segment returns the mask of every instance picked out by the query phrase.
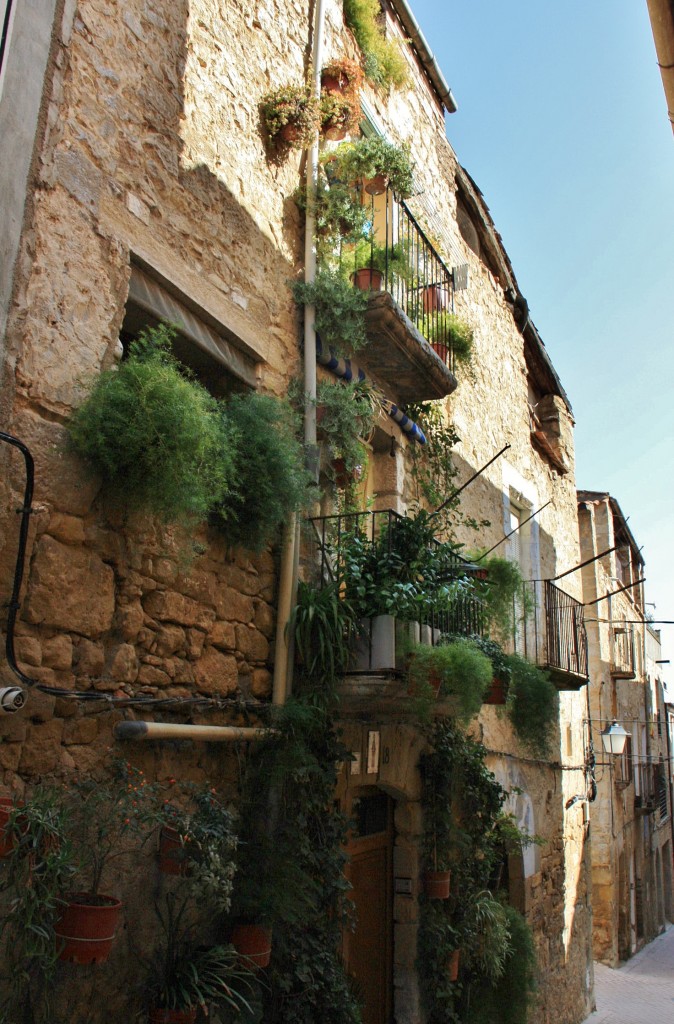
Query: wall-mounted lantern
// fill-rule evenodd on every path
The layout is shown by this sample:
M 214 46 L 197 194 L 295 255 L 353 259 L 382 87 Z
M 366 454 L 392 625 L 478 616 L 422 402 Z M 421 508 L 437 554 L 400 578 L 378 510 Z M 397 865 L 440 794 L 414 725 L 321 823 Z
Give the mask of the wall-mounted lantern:
M 623 754 L 627 739 L 629 734 L 624 729 L 615 719 L 611 724 L 606 726 L 601 732 L 602 743 L 606 752 L 614 756 L 619 756 Z

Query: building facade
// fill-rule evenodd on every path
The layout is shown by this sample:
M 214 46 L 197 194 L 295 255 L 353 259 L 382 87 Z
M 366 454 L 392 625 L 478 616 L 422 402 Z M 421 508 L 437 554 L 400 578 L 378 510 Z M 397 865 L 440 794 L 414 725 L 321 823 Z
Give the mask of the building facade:
M 592 683 L 589 690 L 587 735 L 597 757 L 596 799 L 592 806 L 592 856 L 594 943 L 595 956 L 614 967 L 660 931 L 671 911 L 671 878 L 669 872 L 671 845 L 671 810 L 666 775 L 666 731 L 662 728 L 663 704 L 662 687 L 658 665 L 659 635 L 647 624 L 644 613 L 644 561 L 616 500 L 606 493 L 579 491 L 579 517 L 582 559 L 596 559 L 583 569 Z M 625 751 L 617 760 L 603 750 L 600 733 L 616 720 L 628 733 Z
M 338 0 L 325 3 L 325 20 L 317 32 L 311 5 L 294 2 L 99 3 L 67 0 L 26 9 L 7 3 L 0 99 L 0 126 L 18 158 L 3 165 L 2 396 L 3 431 L 27 445 L 35 461 L 36 485 L 27 535 L 26 573 L 13 640 L 20 673 L 30 681 L 25 708 L 0 720 L 3 791 L 22 800 L 38 783 L 104 773 L 112 746 L 157 780 L 213 781 L 235 803 L 240 746 L 158 742 L 129 749 L 119 739 L 118 723 L 143 719 L 155 724 L 240 726 L 246 713 L 256 728 L 270 702 L 282 703 L 290 685 L 288 623 L 294 564 L 309 578 L 321 551 L 289 527 L 258 553 L 230 545 L 208 522 L 194 529 L 195 551 L 187 564 L 179 532 L 154 518 L 109 505 L 100 481 L 67 444 L 67 426 L 92 379 L 117 364 L 141 329 L 165 321 L 178 324 L 177 353 L 214 395 L 256 391 L 282 398 L 296 381 L 304 391 L 316 337 L 288 287 L 306 268 L 305 220 L 295 198 L 306 177 L 306 150 L 271 151 L 260 108 L 270 91 L 310 80 L 312 58 L 363 60 Z M 455 103 L 406 2 L 383 3 L 379 26 L 398 49 L 405 71 L 397 88 L 362 85 L 360 131 L 410 148 L 415 183 L 404 203 L 390 190 L 363 198 L 369 229 L 392 257 L 397 244 L 414 266 L 397 275 L 386 264 L 384 288 L 367 295 L 367 346 L 348 363 L 318 348 L 319 378 L 330 382 L 359 372 L 383 397 L 382 412 L 366 442 L 369 468 L 357 487 L 357 502 L 373 523 L 377 514 L 415 515 L 420 497 L 413 462 L 423 448 L 404 414 L 431 400 L 459 435 L 453 450 L 457 488 L 467 482 L 454 539 L 471 551 L 494 549 L 519 566 L 523 586 L 503 645 L 550 672 L 560 701 L 547 753 L 530 754 L 502 710 L 485 704 L 471 725 L 522 833 L 541 840 L 510 856 L 505 894 L 534 931 L 539 987 L 528 1019 L 544 1024 L 576 1024 L 591 1008 L 592 966 L 585 718 L 588 677 L 604 672 L 602 660 L 588 667 L 581 603 L 588 591 L 576 568 L 586 553 L 578 538 L 571 406 L 534 324 L 483 198 L 446 139 L 445 116 Z M 336 796 L 347 813 L 370 807 L 349 845 L 353 899 L 360 916 L 345 946 L 346 965 L 361 987 L 366 1024 L 420 1024 L 425 1014 L 417 970 L 423 827 L 421 757 L 428 747 L 428 734 L 400 700 L 401 668 L 379 664 L 341 678 L 339 717 L 350 758 L 341 766 Z M 3 448 L 1 582 L 4 599 L 12 599 L 25 480 L 21 450 Z M 139 981 L 132 944 L 118 943 L 111 962 L 116 981 L 99 1008 L 74 993 L 68 977 L 58 979 L 59 999 L 75 1021 L 129 1013 L 128 988 Z M 464 370 L 430 343 L 431 321 L 445 303 L 473 329 L 470 364 Z M 136 902 L 150 871 L 116 879 L 139 935 L 152 936 L 152 916 Z M 323 497 L 313 532 L 346 513 L 343 499 L 330 482 L 325 455 L 319 465 Z M 3 686 L 14 685 L 17 674 L 2 664 Z M 309 401 L 305 439 L 315 442 Z M 30 88 L 24 89 L 20 69 L 30 65 Z

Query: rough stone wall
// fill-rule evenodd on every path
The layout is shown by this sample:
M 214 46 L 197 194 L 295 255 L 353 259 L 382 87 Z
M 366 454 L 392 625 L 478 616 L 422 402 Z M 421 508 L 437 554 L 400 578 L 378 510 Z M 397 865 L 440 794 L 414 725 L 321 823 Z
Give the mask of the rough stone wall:
M 32 220 L 23 236 L 9 327 L 4 401 L 13 431 L 30 445 L 37 459 L 36 514 L 31 518 L 30 562 L 16 652 L 25 671 L 49 685 L 122 694 L 266 697 L 269 691 L 269 641 L 273 635 L 274 565 L 269 552 L 257 558 L 227 551 L 207 530 L 198 538 L 207 548 L 187 570 L 182 563 L 179 538 L 147 521 L 119 517 L 98 501 L 98 486 L 64 448 L 64 421 L 82 398 L 78 384 L 111 363 L 121 325 L 132 258 L 151 268 L 253 349 L 262 386 L 282 393 L 298 363 L 297 317 L 285 285 L 300 255 L 299 218 L 292 199 L 303 159 L 296 153 L 280 164 L 268 162 L 258 126 L 258 102 L 268 90 L 288 81 L 301 82 L 308 66 L 309 14 L 307 4 L 212 0 L 166 4 L 138 0 L 122 5 L 83 0 L 66 6 L 46 114 Z M 364 98 L 392 139 L 411 143 L 421 190 L 410 206 L 437 236 L 450 266 L 468 262 L 470 288 L 456 295 L 456 308 L 476 329 L 473 368 L 447 406 L 463 437 L 457 453 L 463 481 L 508 442 L 512 449 L 464 493 L 465 513 L 492 521 L 479 536 L 461 535 L 466 544 L 488 547 L 502 537 L 506 523 L 504 494 L 516 493 L 543 510 L 529 534 L 544 578 L 578 563 L 570 414 L 561 410 L 570 472 L 563 476 L 530 443 L 525 348 L 500 282 L 464 240 L 457 223 L 456 159 L 444 136 L 443 117 L 411 55 L 409 88 L 385 96 L 366 86 Z M 541 766 L 526 773 L 526 790 L 548 845 L 527 886 L 527 906 L 544 968 L 538 1017 L 540 1023 L 581 1020 L 586 1006 L 587 928 L 583 820 L 578 808 L 565 817 L 562 806 L 576 783 Z M 118 712 L 95 713 L 62 700 L 32 694 L 25 712 L 1 722 L 3 783 L 20 792 L 26 781 L 68 770 L 87 771 L 100 763 Z M 4 454 L 2 584 L 11 579 L 22 481 L 20 459 Z M 401 923 L 396 940 L 397 985 L 410 1020 L 415 1020 L 413 988 L 400 982 L 413 971 L 414 920 Z M 327 53 L 355 53 L 336 0 L 327 4 Z M 561 724 L 572 729 L 569 763 L 581 761 L 578 734 L 580 696 L 563 695 Z M 403 823 L 403 804 L 397 810 L 399 858 L 413 861 L 418 822 Z M 491 749 L 518 756 L 511 730 L 484 720 Z M 548 942 L 550 914 L 562 937 Z M 580 584 L 572 575 L 566 588 L 578 597 Z

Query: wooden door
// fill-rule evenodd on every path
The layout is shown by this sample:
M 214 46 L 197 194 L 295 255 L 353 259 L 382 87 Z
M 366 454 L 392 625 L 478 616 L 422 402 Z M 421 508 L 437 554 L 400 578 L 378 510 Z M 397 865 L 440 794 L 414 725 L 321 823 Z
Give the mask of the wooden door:
M 363 1024 L 390 1024 L 392 1009 L 392 858 L 393 851 L 392 802 L 383 792 L 359 797 L 354 805 L 354 817 L 357 824 L 347 848 L 350 858 L 347 875 L 352 886 L 351 898 L 355 907 L 356 924 L 354 932 L 347 933 L 344 938 L 344 952 L 347 969 L 355 981 L 358 994 L 364 1005 Z

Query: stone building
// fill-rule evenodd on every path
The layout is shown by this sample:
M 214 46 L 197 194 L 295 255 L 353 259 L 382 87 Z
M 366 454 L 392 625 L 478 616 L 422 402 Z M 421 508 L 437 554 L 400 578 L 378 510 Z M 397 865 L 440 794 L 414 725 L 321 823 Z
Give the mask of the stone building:
M 288 681 L 288 574 L 300 555 L 296 532 L 286 528 L 283 559 L 276 544 L 256 553 L 229 547 L 210 525 L 195 534 L 201 550 L 186 568 L 176 532 L 147 516 L 129 516 L 106 505 L 100 482 L 66 446 L 66 424 L 82 400 L 81 386 L 120 359 L 120 341 L 163 319 L 179 324 L 179 355 L 215 393 L 251 389 L 284 396 L 316 344 L 309 315 L 301 345 L 301 317 L 286 283 L 301 274 L 305 249 L 302 216 L 293 198 L 306 173 L 307 153 L 295 149 L 271 160 L 260 120 L 260 102 L 271 89 L 305 82 L 317 47 L 311 4 L 133 0 L 122 5 L 56 0 L 33 5 L 8 4 L 0 76 L 0 134 L 13 149 L 2 167 L 0 314 L 3 430 L 27 444 L 35 460 L 36 480 L 15 645 L 20 672 L 42 688 L 28 689 L 25 709 L 0 720 L 2 785 L 18 798 L 39 781 L 95 772 L 107 761 L 116 723 L 137 718 L 177 724 L 240 725 L 240 710 L 283 700 Z M 584 647 L 571 407 L 529 311 L 480 191 L 458 162 L 444 131 L 455 101 L 405 0 L 381 4 L 386 38 L 400 43 L 406 84 L 386 91 L 365 81 L 361 96 L 363 129 L 409 147 L 415 164 L 414 190 L 406 204 L 387 193 L 372 200 L 371 222 L 411 232 L 411 249 L 433 262 L 415 289 L 437 287 L 475 331 L 471 367 L 462 376 L 430 344 L 413 313 L 413 289 L 388 287 L 367 300 L 368 345 L 350 367 L 375 383 L 388 403 L 369 441 L 369 470 L 360 492 L 375 513 L 412 511 L 416 497 L 410 469 L 414 439 L 392 411 L 439 399 L 461 438 L 455 449 L 458 486 L 480 471 L 461 497 L 464 517 L 489 522 L 477 532 L 459 524 L 456 539 L 470 547 L 499 550 L 522 567 L 528 613 L 508 641 L 532 661 L 549 669 L 559 691 L 559 715 L 549 756 L 532 757 L 520 746 L 504 713 L 485 704 L 473 726 L 521 830 L 542 840 L 509 863 L 509 896 L 533 928 L 539 967 L 539 989 L 531 1019 L 544 1024 L 576 1024 L 590 1009 L 592 972 L 584 719 L 588 671 Z M 352 761 L 343 767 L 337 794 L 346 810 L 370 805 L 376 826 L 351 839 L 351 882 L 361 921 L 348 948 L 348 967 L 368 994 L 364 1020 L 413 1024 L 422 1020 L 416 965 L 421 818 L 419 758 L 425 743 L 422 730 L 389 699 L 400 678 L 388 668 L 343 678 L 341 718 Z M 158 743 L 133 749 L 130 756 L 155 778 L 209 779 L 233 793 L 236 763 L 234 747 Z M 25 471 L 20 451 L 3 447 L 0 583 L 4 601 L 12 593 Z M 323 59 L 362 57 L 337 0 L 327 0 L 322 33 Z M 132 947 L 122 944 L 111 962 L 117 977 L 133 978 Z M 121 984 L 105 999 L 121 1020 L 127 1008 Z M 143 884 L 131 878 L 118 881 L 131 898 Z M 147 915 L 136 908 L 128 916 L 148 933 Z M 309 405 L 305 439 L 316 441 Z M 3 686 L 16 681 L 8 665 L 2 665 Z M 327 515 L 337 506 L 329 496 L 320 510 Z
M 594 956 L 615 967 L 658 933 L 671 913 L 671 811 L 667 772 L 667 748 L 662 687 L 658 666 L 659 635 L 646 623 L 644 613 L 644 560 L 616 500 L 604 492 L 578 491 L 582 559 L 596 559 L 582 569 L 590 656 L 591 685 L 588 689 L 588 741 L 592 743 L 598 763 L 596 773 L 597 795 L 592 807 L 592 851 Z M 624 754 L 615 759 L 604 751 L 599 733 L 616 720 L 628 733 Z

